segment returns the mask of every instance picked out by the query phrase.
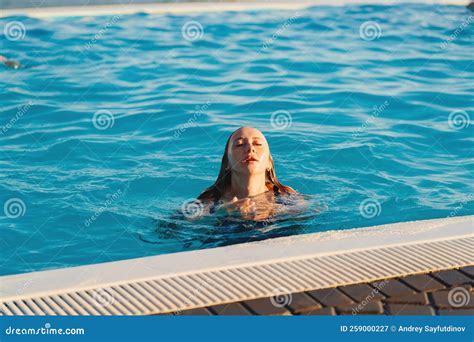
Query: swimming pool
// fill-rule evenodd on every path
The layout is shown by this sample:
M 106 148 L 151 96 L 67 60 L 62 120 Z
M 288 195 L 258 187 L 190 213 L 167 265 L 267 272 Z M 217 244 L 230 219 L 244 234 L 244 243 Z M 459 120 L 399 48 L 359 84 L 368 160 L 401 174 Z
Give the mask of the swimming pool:
M 406 5 L 317 7 L 294 11 L 262 11 L 203 13 L 189 16 L 144 14 L 42 19 L 22 17 L 0 18 L 3 54 L 24 64 L 18 71 L 0 67 L 1 127 L 0 201 L 4 215 L 0 216 L 0 271 L 2 275 L 190 250 L 293 234 L 359 227 L 393 222 L 473 214 L 473 125 L 469 122 L 473 111 L 472 12 L 461 6 Z M 172 218 L 174 212 L 215 180 L 227 136 L 240 125 L 252 125 L 262 130 L 268 138 L 280 180 L 310 197 L 311 208 L 296 215 L 262 223 L 218 221 L 214 218 L 190 222 Z

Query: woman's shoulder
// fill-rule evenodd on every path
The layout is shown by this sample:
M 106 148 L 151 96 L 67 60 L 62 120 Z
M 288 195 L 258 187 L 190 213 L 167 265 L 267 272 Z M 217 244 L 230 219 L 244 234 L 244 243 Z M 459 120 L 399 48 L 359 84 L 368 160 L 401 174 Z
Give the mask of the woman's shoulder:
M 212 187 L 205 189 L 196 199 L 202 202 L 206 202 L 210 203 L 219 201 L 220 199 L 220 197 L 217 190 Z
M 297 191 L 292 188 L 292 187 L 284 185 L 278 185 L 280 186 L 274 185 L 273 188 L 275 194 L 280 195 L 284 195 L 297 194 Z

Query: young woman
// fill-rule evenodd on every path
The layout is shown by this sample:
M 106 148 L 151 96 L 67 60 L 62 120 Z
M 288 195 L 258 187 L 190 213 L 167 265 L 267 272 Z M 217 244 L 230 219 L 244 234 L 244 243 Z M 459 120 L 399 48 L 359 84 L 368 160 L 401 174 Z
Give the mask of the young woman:
M 199 201 L 232 214 L 236 214 L 245 219 L 263 220 L 272 215 L 276 206 L 277 198 L 296 193 L 291 187 L 281 184 L 277 179 L 273 159 L 270 153 L 268 142 L 260 131 L 251 127 L 241 127 L 231 134 L 226 144 L 221 166 L 216 182 L 208 188 L 198 197 Z

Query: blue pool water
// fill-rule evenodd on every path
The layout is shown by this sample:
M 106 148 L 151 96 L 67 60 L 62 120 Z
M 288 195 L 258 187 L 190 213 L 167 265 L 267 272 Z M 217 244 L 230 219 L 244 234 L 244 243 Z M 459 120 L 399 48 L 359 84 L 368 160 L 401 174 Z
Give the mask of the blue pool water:
M 352 228 L 402 221 L 474 214 L 473 154 L 474 118 L 473 12 L 458 6 L 405 5 L 381 6 L 316 7 L 297 11 L 266 11 L 200 14 L 191 16 L 137 14 L 124 16 L 39 19 L 20 17 L 0 18 L 1 54 L 24 64 L 18 71 L 0 66 L 0 249 L 0 275 L 117 260 L 217 246 L 284 235 Z M 194 198 L 215 180 L 227 135 L 242 124 L 260 128 L 268 138 L 280 180 L 308 196 L 306 209 L 263 223 L 224 221 L 216 217 L 189 222 L 173 215 L 185 200 Z

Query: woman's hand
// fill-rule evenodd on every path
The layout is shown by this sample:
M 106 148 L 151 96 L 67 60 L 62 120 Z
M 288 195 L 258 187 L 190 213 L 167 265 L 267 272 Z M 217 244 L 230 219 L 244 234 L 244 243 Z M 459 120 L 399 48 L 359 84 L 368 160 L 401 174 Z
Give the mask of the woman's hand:
M 219 209 L 225 210 L 228 214 L 237 216 L 245 220 L 255 220 L 259 221 L 267 219 L 271 216 L 273 206 L 266 202 L 262 203 L 261 198 L 259 202 L 254 199 L 249 198 L 239 199 L 235 196 L 232 200 L 222 205 Z
M 226 209 L 228 213 L 239 213 L 242 215 L 249 215 L 247 214 L 255 213 L 256 209 L 256 205 L 254 201 L 248 198 L 243 198 L 245 199 L 238 200 L 237 197 L 233 197 L 231 201 L 223 205 L 223 209 L 224 207 Z

